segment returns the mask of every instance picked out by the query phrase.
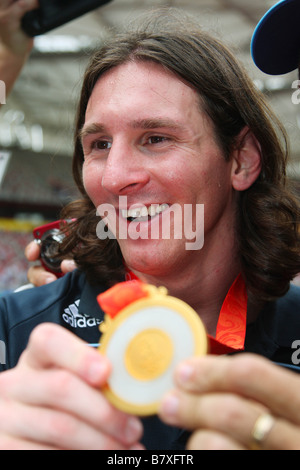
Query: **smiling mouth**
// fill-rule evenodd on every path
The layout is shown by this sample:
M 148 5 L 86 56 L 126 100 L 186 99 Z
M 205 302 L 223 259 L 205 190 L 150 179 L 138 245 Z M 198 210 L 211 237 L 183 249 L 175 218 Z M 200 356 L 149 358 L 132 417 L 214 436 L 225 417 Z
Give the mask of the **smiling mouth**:
M 144 206 L 127 209 L 122 209 L 121 212 L 123 218 L 128 220 L 129 222 L 133 221 L 138 222 L 142 222 L 147 221 L 163 212 L 170 207 L 165 203 L 161 204 L 152 204 L 148 207 Z

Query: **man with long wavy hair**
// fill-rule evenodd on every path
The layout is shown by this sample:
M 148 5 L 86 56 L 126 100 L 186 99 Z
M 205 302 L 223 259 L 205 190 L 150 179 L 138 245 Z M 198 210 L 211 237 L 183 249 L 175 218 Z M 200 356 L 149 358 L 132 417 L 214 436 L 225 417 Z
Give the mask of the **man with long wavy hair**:
M 273 361 L 291 364 L 292 344 L 300 327 L 295 307 L 300 301 L 299 289 L 289 286 L 300 266 L 298 202 L 289 189 L 285 173 L 287 154 L 285 133 L 264 99 L 229 50 L 195 24 L 169 9 L 152 15 L 134 28 L 111 39 L 94 53 L 85 74 L 77 114 L 73 163 L 74 178 L 83 197 L 65 208 L 61 217 L 75 219 L 68 226 L 60 255 L 73 257 L 79 269 L 49 285 L 1 298 L 0 331 L 7 346 L 5 370 L 0 374 L 1 420 L 0 444 L 1 448 L 70 449 L 173 449 L 204 447 L 212 431 L 219 438 L 219 447 L 248 448 L 261 441 L 261 434 L 251 432 L 262 417 L 264 434 L 275 423 L 267 411 L 268 397 L 263 401 L 237 383 L 242 396 L 236 403 L 228 393 L 219 407 L 219 394 L 209 394 L 209 381 L 214 379 L 206 366 L 212 359 L 192 359 L 178 369 L 176 379 L 177 388 L 162 400 L 160 415 L 140 420 L 113 407 L 101 391 L 112 370 L 109 361 L 87 345 L 99 341 L 98 325 L 103 321 L 103 313 L 97 305 L 96 296 L 125 278 L 128 273 L 144 282 L 167 288 L 170 294 L 188 303 L 202 319 L 208 334 L 226 352 L 232 351 L 219 333 L 220 329 L 228 335 L 239 333 L 239 351 L 257 353 Z M 192 218 L 192 234 L 202 233 L 204 241 L 198 249 L 188 250 L 186 244 L 191 241 L 184 230 L 181 237 L 175 236 L 179 216 L 190 204 L 194 209 L 204 205 L 204 219 Z M 118 215 L 113 230 L 109 216 L 107 236 L 99 236 L 98 226 L 103 205 Z M 239 353 L 236 358 L 218 358 L 218 364 L 242 364 L 244 377 L 251 373 L 252 358 Z M 159 233 L 165 217 L 169 217 L 170 238 L 150 236 Z M 234 376 L 228 373 L 219 387 L 220 392 Z M 224 303 L 229 314 L 220 326 L 220 318 Z M 263 383 L 253 376 L 253 383 Z

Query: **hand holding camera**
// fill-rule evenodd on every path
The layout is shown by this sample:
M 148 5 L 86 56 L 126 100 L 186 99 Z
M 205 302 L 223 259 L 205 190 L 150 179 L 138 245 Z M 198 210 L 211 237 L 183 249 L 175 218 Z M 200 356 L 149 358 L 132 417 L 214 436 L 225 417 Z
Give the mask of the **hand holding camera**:
M 50 260 L 54 258 L 53 257 L 55 245 L 62 240 L 58 234 L 61 224 L 60 220 L 55 222 L 38 227 L 34 231 L 34 240 L 28 244 L 25 250 L 25 254 L 29 262 L 33 262 L 41 259 L 42 265 L 36 265 L 30 267 L 27 274 L 29 282 L 35 286 L 40 286 L 52 282 L 63 275 L 74 270 L 77 267 L 72 259 L 62 259 L 57 267 L 57 259 L 55 263 L 56 265 L 54 270 Z M 51 248 L 51 240 L 54 242 Z M 41 256 L 43 251 L 44 253 L 43 257 Z M 48 258 L 46 262 L 45 257 Z
M 51 223 L 43 225 L 34 229 L 33 233 L 35 240 L 40 247 L 40 256 L 41 262 L 45 269 L 45 270 L 54 274 L 58 277 L 64 276 L 61 270 L 61 266 L 62 259 L 58 255 L 58 246 L 63 240 L 65 236 L 60 230 L 61 224 L 62 226 L 62 221 L 56 221 Z

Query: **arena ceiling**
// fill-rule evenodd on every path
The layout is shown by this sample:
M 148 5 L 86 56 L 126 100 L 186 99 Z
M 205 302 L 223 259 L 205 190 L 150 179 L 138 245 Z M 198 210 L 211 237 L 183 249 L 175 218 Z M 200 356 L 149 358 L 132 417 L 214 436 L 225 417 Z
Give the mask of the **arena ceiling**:
M 267 95 L 274 109 L 284 123 L 291 140 L 291 150 L 293 162 L 292 171 L 300 177 L 300 104 L 292 104 L 292 82 L 298 78 L 296 72 L 275 78 L 264 74 L 253 65 L 249 50 L 250 41 L 255 25 L 268 8 L 277 2 L 268 0 L 113 0 L 111 2 L 69 23 L 35 39 L 35 46 L 30 58 L 15 86 L 13 91 L 0 110 L 0 148 L 13 147 L 42 155 L 71 155 L 72 131 L 75 105 L 78 95 L 81 77 L 88 58 L 88 51 L 92 45 L 110 34 L 145 11 L 159 6 L 176 7 L 193 15 L 205 29 L 214 33 L 235 50 L 237 55 L 245 65 L 252 78 Z

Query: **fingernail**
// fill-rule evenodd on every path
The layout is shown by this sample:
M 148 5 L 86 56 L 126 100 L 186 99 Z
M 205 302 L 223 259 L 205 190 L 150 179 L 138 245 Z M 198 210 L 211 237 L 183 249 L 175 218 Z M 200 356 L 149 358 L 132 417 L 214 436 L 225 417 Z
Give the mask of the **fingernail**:
M 169 393 L 163 398 L 162 405 L 162 410 L 164 414 L 171 416 L 173 416 L 177 414 L 179 406 L 179 400 L 177 396 L 173 393 Z
M 73 260 L 65 259 L 67 260 L 63 260 L 63 264 L 62 265 L 64 272 L 66 272 L 73 271 L 76 267 L 76 265 L 74 261 Z
M 141 437 L 143 430 L 142 424 L 141 423 L 138 419 L 134 417 L 130 417 L 127 422 L 124 432 L 125 438 L 127 442 L 132 442 L 136 441 Z
M 130 446 L 128 450 L 136 450 L 141 451 L 146 450 L 144 446 L 142 444 L 138 443 L 135 444 L 131 446 Z
M 179 365 L 178 370 L 178 377 L 179 381 L 183 384 L 189 381 L 193 375 L 194 373 L 194 367 L 192 364 L 188 363 L 183 363 Z
M 55 281 L 56 280 L 57 280 L 56 276 L 47 276 L 45 279 L 45 284 L 49 284 Z
M 91 361 L 87 370 L 87 377 L 90 383 L 94 384 L 98 384 L 99 382 L 103 380 L 103 376 L 107 373 L 107 368 L 106 364 L 100 361 Z

